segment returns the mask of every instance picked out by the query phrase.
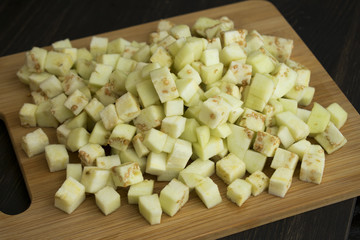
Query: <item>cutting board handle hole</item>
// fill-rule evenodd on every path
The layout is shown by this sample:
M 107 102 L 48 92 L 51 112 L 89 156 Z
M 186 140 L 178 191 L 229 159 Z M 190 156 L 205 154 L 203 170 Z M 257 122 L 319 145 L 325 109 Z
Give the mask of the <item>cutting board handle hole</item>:
M 0 138 L 2 138 L 0 142 L 4 143 L 6 144 L 0 147 L 0 211 L 6 214 L 10 215 L 14 215 L 19 214 L 23 212 L 29 208 L 31 202 L 27 188 L 18 162 L 5 124 L 0 118 Z

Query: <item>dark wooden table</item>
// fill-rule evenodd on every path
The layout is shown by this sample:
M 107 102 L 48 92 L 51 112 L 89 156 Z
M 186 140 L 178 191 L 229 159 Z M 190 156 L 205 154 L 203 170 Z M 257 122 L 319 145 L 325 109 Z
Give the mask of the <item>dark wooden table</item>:
M 85 0 L 71 1 L 65 0 L 41 1 L 1 0 L 0 5 L 0 57 L 31 49 L 32 46 L 46 46 L 57 40 L 68 38 L 76 39 L 160 19 L 232 3 L 238 1 L 230 0 L 190 0 L 159 1 L 155 0 L 139 1 L 95 1 Z M 357 110 L 360 110 L 360 57 L 360 1 L 350 1 L 334 0 L 324 1 L 302 0 L 293 1 L 279 0 L 270 1 L 275 5 L 311 50 Z M 360 239 L 360 217 L 358 204 L 354 198 L 262 226 L 228 237 L 229 239 Z M 0 122 L 0 211 L 9 214 L 14 214 L 24 211 L 31 203 L 3 121 Z

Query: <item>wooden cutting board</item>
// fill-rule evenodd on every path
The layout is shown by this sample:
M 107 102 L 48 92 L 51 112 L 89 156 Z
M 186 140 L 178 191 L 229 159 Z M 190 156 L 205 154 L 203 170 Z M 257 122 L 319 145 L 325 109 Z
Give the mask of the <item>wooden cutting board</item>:
M 150 226 L 139 213 L 136 205 L 127 204 L 126 189 L 120 189 L 122 205 L 115 213 L 105 217 L 97 207 L 93 196 L 88 196 L 85 202 L 71 215 L 66 214 L 53 206 L 55 193 L 65 179 L 65 171 L 50 173 L 43 154 L 28 159 L 20 147 L 21 137 L 35 128 L 21 128 L 18 116 L 18 111 L 24 102 L 31 102 L 28 87 L 20 83 L 15 74 L 24 63 L 24 52 L 0 58 L 0 117 L 5 121 L 32 200 L 31 206 L 25 212 L 11 217 L 0 212 L 0 239 L 74 239 L 79 238 L 162 239 L 211 239 L 228 235 L 334 203 L 360 195 L 360 166 L 359 162 L 360 148 L 360 116 L 311 52 L 273 5 L 262 1 L 253 1 L 234 4 L 171 18 L 175 23 L 192 25 L 199 16 L 215 18 L 227 16 L 234 21 L 237 28 L 256 29 L 261 33 L 294 39 L 294 48 L 292 58 L 308 67 L 312 72 L 310 85 L 316 88 L 315 100 L 325 107 L 334 102 L 339 103 L 349 114 L 349 119 L 341 131 L 349 141 L 342 149 L 326 157 L 326 165 L 322 183 L 319 185 L 298 181 L 299 169 L 295 171 L 292 185 L 285 198 L 276 197 L 266 193 L 251 198 L 240 208 L 226 199 L 226 185 L 214 175 L 213 179 L 218 184 L 223 200 L 221 204 L 209 210 L 203 204 L 193 191 L 190 195 L 190 201 L 172 218 L 163 213 L 161 225 Z M 157 21 L 99 35 L 107 37 L 111 40 L 120 37 L 130 40 L 146 41 L 150 32 L 155 31 Z M 88 47 L 91 37 L 72 41 L 74 47 Z M 56 143 L 55 129 L 45 129 L 52 143 Z M 166 183 L 156 183 L 154 192 L 158 193 Z M 71 161 L 77 162 L 76 156 L 72 155 Z M 265 171 L 271 173 L 270 168 Z

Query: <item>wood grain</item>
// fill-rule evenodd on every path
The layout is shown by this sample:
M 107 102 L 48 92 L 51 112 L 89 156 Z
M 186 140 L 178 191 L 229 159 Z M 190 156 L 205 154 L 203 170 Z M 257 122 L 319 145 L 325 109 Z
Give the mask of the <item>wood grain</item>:
M 110 216 L 104 217 L 95 205 L 93 196 L 89 196 L 85 202 L 71 215 L 67 215 L 53 207 L 53 195 L 64 180 L 64 172 L 49 173 L 44 156 L 40 155 L 29 159 L 24 154 L 20 148 L 20 139 L 24 134 L 33 130 L 20 127 L 17 113 L 23 102 L 30 102 L 29 91 L 17 80 L 15 73 L 23 63 L 24 57 L 23 53 L 0 58 L 1 93 L 0 104 L 1 116 L 5 121 L 10 133 L 11 138 L 31 195 L 32 203 L 29 209 L 23 213 L 15 216 L 0 215 L 1 237 L 28 238 L 32 236 L 52 238 L 83 238 L 87 236 L 94 238 L 110 237 L 133 238 L 215 238 L 241 231 L 313 209 L 360 195 L 359 183 L 360 177 L 357 160 L 360 129 L 357 124 L 359 120 L 359 115 L 310 51 L 281 15 L 271 4 L 264 2 L 246 2 L 172 18 L 174 22 L 191 24 L 200 16 L 218 17 L 226 15 L 235 21 L 237 27 L 255 29 L 264 34 L 269 34 L 295 39 L 295 45 L 293 59 L 302 63 L 310 68 L 312 72 L 311 85 L 317 89 L 315 100 L 325 106 L 336 101 L 349 112 L 349 119 L 342 131 L 349 142 L 343 149 L 327 157 L 323 183 L 319 185 L 300 182 L 296 171 L 293 184 L 285 198 L 281 199 L 264 193 L 257 197 L 249 199 L 240 209 L 225 198 L 225 184 L 215 177 L 214 178 L 220 188 L 223 199 L 223 203 L 211 210 L 206 209 L 193 192 L 190 200 L 180 212 L 172 218 L 163 215 L 162 224 L 155 226 L 150 226 L 138 213 L 137 207 L 126 204 L 126 190 L 120 190 L 123 206 L 116 212 Z M 147 40 L 147 34 L 155 29 L 156 22 L 146 24 L 103 34 L 111 39 L 121 36 L 127 39 L 142 41 Z M 73 42 L 76 47 L 88 46 L 91 38 L 85 38 Z M 53 143 L 55 141 L 53 129 L 46 129 Z M 159 192 L 163 184 L 158 184 L 154 192 Z M 14 236 L 21 225 L 23 232 Z

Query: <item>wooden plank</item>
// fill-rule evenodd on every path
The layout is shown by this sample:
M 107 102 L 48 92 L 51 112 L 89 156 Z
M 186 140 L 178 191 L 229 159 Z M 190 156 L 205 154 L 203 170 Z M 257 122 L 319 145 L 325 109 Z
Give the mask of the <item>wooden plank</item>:
M 347 144 L 339 151 L 327 157 L 323 181 L 321 186 L 298 181 L 298 169 L 295 173 L 292 186 L 283 200 L 265 193 L 251 198 L 240 208 L 226 199 L 226 185 L 215 176 L 213 178 L 219 186 L 223 199 L 223 203 L 210 210 L 206 209 L 195 193 L 191 193 L 190 200 L 181 211 L 171 218 L 163 214 L 162 223 L 156 226 L 150 226 L 138 213 L 137 206 L 127 204 L 125 188 L 119 190 L 122 197 L 122 206 L 118 211 L 106 217 L 97 209 L 93 196 L 89 196 L 85 202 L 70 216 L 53 207 L 53 198 L 54 194 L 63 181 L 65 175 L 64 171 L 49 174 L 44 154 L 28 159 L 20 148 L 21 137 L 32 130 L 20 127 L 17 113 L 24 102 L 31 102 L 28 89 L 17 80 L 15 73 L 24 62 L 24 53 L 4 57 L 0 59 L 0 114 L 6 123 L 32 199 L 32 203 L 29 209 L 23 213 L 15 216 L 0 215 L 0 237 L 25 238 L 37 236 L 37 238 L 107 238 L 111 237 L 132 238 L 215 238 L 241 231 L 359 195 L 360 172 L 357 161 L 360 150 L 358 149 L 360 128 L 358 127 L 359 115 L 309 50 L 276 9 L 268 2 L 243 2 L 236 4 L 171 18 L 176 23 L 192 24 L 200 15 L 216 18 L 225 15 L 233 19 L 237 28 L 255 29 L 264 34 L 269 34 L 294 39 L 293 59 L 300 62 L 310 68 L 312 72 L 311 85 L 316 88 L 316 96 L 314 100 L 325 106 L 337 101 L 349 114 L 349 120 L 341 130 L 348 140 Z M 99 35 L 113 39 L 121 36 L 129 40 L 146 41 L 149 33 L 155 30 L 156 22 L 154 22 Z M 74 47 L 88 47 L 91 37 L 73 41 Z M 55 142 L 54 129 L 45 129 L 53 144 Z M 157 183 L 154 191 L 158 193 L 165 183 Z M 76 156 L 72 156 L 72 161 L 77 161 Z M 22 231 L 18 232 L 20 226 Z

